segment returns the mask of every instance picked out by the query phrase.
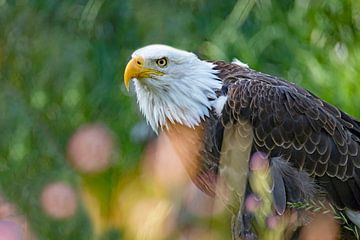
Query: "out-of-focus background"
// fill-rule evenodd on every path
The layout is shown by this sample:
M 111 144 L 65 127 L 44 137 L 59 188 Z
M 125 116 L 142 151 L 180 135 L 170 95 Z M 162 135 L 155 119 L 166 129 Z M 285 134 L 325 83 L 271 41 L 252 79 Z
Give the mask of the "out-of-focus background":
M 191 184 L 165 136 L 156 137 L 147 126 L 139 112 L 133 91 L 127 92 L 122 83 L 124 66 L 135 49 L 151 43 L 162 43 L 195 52 L 203 58 L 230 60 L 236 57 L 257 70 L 282 77 L 308 89 L 354 116 L 360 117 L 360 1 L 342 0 L 277 0 L 232 0 L 226 1 L 204 0 L 156 0 L 152 1 L 134 0 L 109 1 L 103 0 L 48 1 L 36 0 L 0 0 L 0 239 L 63 239 L 230 239 L 229 215 L 221 203 L 215 202 L 201 193 Z

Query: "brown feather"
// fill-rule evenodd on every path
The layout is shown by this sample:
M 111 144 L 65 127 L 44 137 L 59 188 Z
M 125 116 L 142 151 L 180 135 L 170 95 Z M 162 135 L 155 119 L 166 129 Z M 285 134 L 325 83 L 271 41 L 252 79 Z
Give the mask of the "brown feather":
M 331 188 L 330 195 L 337 191 L 339 195 L 333 196 L 333 200 L 341 207 L 345 205 L 353 209 L 360 210 L 360 203 L 349 200 L 354 199 L 353 192 L 341 188 L 347 180 L 352 178 L 359 179 L 358 172 L 353 169 L 360 169 L 360 121 L 350 116 L 318 98 L 313 94 L 293 84 L 272 76 L 254 71 L 248 68 L 220 61 L 214 63 L 219 71 L 218 75 L 227 89 L 228 103 L 224 108 L 222 117 L 234 122 L 248 120 L 254 129 L 254 150 L 266 152 L 271 157 L 282 157 L 300 170 L 304 169 L 317 180 L 319 185 L 327 189 Z M 359 187 L 357 181 L 352 181 L 352 189 Z M 331 183 L 321 180 L 331 178 Z M 343 196 L 351 199 L 341 199 Z

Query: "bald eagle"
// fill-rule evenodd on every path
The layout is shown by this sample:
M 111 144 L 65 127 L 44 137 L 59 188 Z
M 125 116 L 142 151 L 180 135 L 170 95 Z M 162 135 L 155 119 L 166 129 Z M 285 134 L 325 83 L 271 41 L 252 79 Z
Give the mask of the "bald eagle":
M 222 61 L 205 61 L 198 58 L 195 54 L 163 45 L 149 45 L 135 51 L 125 69 L 124 82 L 127 89 L 133 79 L 140 109 L 155 132 L 163 131 L 167 134 L 183 161 L 185 167 L 195 184 L 203 191 L 211 195 L 216 195 L 216 183 L 221 178 L 232 194 L 232 204 L 237 204 L 238 214 L 235 221 L 239 229 L 233 230 L 234 238 L 256 239 L 256 233 L 252 230 L 251 223 L 252 216 L 243 206 L 244 199 L 252 192 L 248 179 L 249 167 L 249 157 L 256 152 L 264 152 L 269 159 L 273 180 L 272 194 L 274 199 L 274 208 L 277 214 L 281 215 L 287 210 L 287 203 L 303 201 L 322 196 L 347 215 L 352 222 L 360 226 L 360 121 L 322 100 L 310 92 L 282 79 L 255 71 L 239 61 L 229 63 Z

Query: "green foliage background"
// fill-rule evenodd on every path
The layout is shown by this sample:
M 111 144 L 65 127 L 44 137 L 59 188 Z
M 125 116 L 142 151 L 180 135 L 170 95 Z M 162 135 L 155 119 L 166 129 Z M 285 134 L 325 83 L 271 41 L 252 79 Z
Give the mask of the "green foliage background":
M 162 43 L 196 52 L 203 58 L 231 60 L 237 58 L 247 63 L 254 69 L 279 76 L 297 83 L 353 115 L 360 117 L 360 2 L 348 0 L 291 0 L 245 0 L 234 1 L 196 0 L 112 1 L 100 0 L 53 1 L 31 0 L 14 1 L 0 0 L 0 191 L 29 218 L 31 225 L 39 239 L 89 239 L 92 235 L 91 225 L 84 210 L 68 221 L 56 221 L 48 218 L 41 210 L 39 200 L 40 191 L 47 182 L 60 179 L 72 183 L 76 183 L 77 175 L 66 162 L 66 146 L 69 138 L 80 125 L 90 122 L 104 122 L 115 134 L 118 142 L 119 154 L 114 174 L 121 177 L 124 173 L 136 169 L 143 145 L 133 139 L 130 131 L 142 118 L 138 111 L 133 93 L 127 93 L 122 83 L 122 73 L 132 51 L 149 43 Z M 99 185 L 99 191 L 111 191 L 111 177 L 108 181 Z

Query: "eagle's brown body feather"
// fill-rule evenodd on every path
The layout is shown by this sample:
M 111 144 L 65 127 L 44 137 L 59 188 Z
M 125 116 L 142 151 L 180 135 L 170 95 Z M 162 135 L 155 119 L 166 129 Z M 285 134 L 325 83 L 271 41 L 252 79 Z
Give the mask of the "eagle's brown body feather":
M 252 126 L 254 138 L 252 145 L 252 152 L 259 151 L 269 154 L 270 158 L 280 157 L 292 167 L 301 171 L 305 171 L 314 178 L 314 182 L 328 192 L 330 200 L 340 208 L 346 207 L 353 210 L 360 210 L 360 122 L 317 97 L 311 93 L 290 83 L 272 76 L 260 73 L 239 65 L 222 62 L 213 62 L 217 65 L 218 75 L 223 82 L 223 90 L 221 94 L 227 95 L 228 98 L 223 110 L 222 115 L 215 123 L 223 127 L 229 123 L 234 124 L 245 121 Z M 216 133 L 209 134 L 215 142 L 205 141 L 205 149 L 207 143 L 217 147 L 221 151 L 221 142 L 217 143 Z M 202 159 L 204 165 L 209 165 L 209 159 Z M 213 158 L 214 164 L 219 166 L 219 159 Z M 223 134 L 224 129 L 217 127 L 217 131 Z M 204 131 L 213 131 L 213 124 L 208 124 L 212 128 Z M 211 171 L 218 173 L 218 169 L 214 170 L 214 165 Z M 296 197 L 290 196 L 299 200 L 301 196 Z M 292 194 L 288 190 L 286 194 Z

